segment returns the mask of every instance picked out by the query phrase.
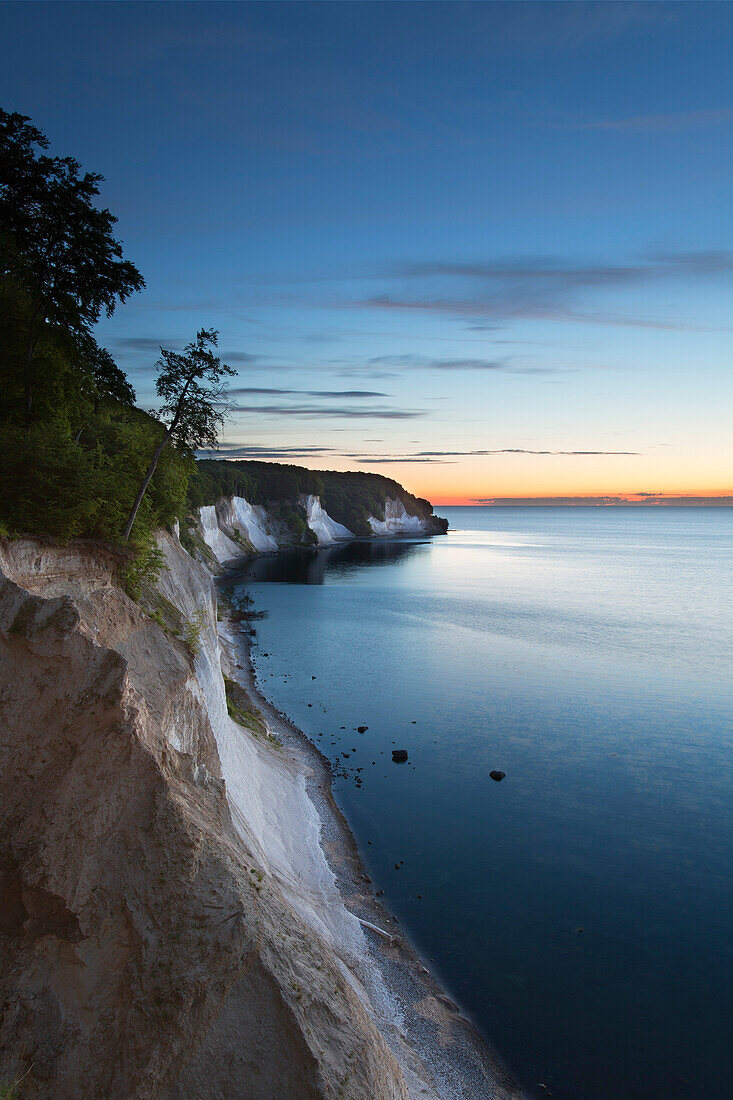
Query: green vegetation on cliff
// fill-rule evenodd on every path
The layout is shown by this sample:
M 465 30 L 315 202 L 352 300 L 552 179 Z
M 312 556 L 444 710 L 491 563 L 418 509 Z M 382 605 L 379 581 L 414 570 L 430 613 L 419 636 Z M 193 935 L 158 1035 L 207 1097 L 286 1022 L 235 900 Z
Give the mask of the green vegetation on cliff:
M 257 461 L 233 461 L 199 460 L 189 483 L 189 502 L 192 508 L 214 504 L 223 497 L 241 496 L 253 504 L 261 504 L 271 508 L 281 502 L 296 502 L 301 495 L 317 495 L 331 518 L 358 535 L 371 535 L 368 516 L 384 520 L 384 508 L 387 497 L 402 501 L 407 513 L 425 518 L 432 515 L 433 509 L 427 500 L 413 496 L 395 481 L 382 475 L 372 473 L 329 471 L 312 471 L 299 466 Z
M 100 347 L 92 334 L 95 323 L 146 284 L 137 269 L 123 257 L 121 244 L 113 237 L 114 215 L 96 205 L 102 176 L 84 171 L 74 158 L 47 155 L 48 139 L 24 116 L 0 111 L 0 534 L 97 538 L 130 546 L 133 554 L 125 572 L 128 590 L 135 593 L 159 569 L 152 533 L 199 508 L 235 494 L 264 506 L 291 531 L 294 542 L 309 545 L 318 540 L 307 524 L 301 497 L 316 494 L 331 517 L 357 534 L 371 534 L 368 516 L 383 518 L 386 498 L 400 499 L 409 515 L 431 516 L 431 504 L 406 492 L 396 481 L 371 473 L 315 472 L 297 466 L 253 461 L 194 461 L 196 448 L 215 445 L 226 407 L 225 379 L 234 372 L 216 357 L 217 332 L 202 329 L 182 354 L 161 349 L 156 386 L 162 406 L 157 416 L 136 407 L 133 389 L 107 349 Z M 184 545 L 194 540 L 184 521 L 181 528 Z
M 49 157 L 47 139 L 23 116 L 0 111 L 0 520 L 6 531 L 67 538 L 82 536 L 118 541 L 139 486 L 165 427 L 159 420 L 134 406 L 135 393 L 107 350 L 98 346 L 91 332 L 103 311 L 108 315 L 145 283 L 141 275 L 122 255 L 121 244 L 113 237 L 114 215 L 95 204 L 102 176 L 84 172 L 72 157 Z M 145 557 L 153 529 L 172 522 L 185 506 L 188 477 L 193 466 L 192 455 L 179 448 L 164 455 L 142 507 L 134 550 Z

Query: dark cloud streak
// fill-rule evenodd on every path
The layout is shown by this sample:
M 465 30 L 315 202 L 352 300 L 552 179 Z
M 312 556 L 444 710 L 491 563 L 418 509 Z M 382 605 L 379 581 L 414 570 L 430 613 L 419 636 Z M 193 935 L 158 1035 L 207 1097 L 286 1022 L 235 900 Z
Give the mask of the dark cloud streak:
M 228 390 L 229 396 L 235 397 L 251 395 L 290 396 L 296 395 L 329 398 L 384 398 L 392 395 L 379 391 L 357 390 L 324 390 L 320 391 L 278 388 L 254 387 L 238 387 Z
M 522 319 L 633 327 L 678 331 L 728 331 L 692 322 L 620 315 L 608 310 L 578 309 L 577 299 L 587 292 L 631 288 L 657 282 L 721 277 L 733 274 L 733 252 L 723 250 L 679 252 L 656 252 L 626 264 L 573 264 L 555 257 L 531 257 L 470 262 L 435 261 L 403 264 L 396 269 L 396 276 L 413 284 L 429 281 L 434 289 L 431 295 L 384 293 L 351 303 L 355 307 L 384 310 L 419 311 L 472 319 L 478 325 L 482 320 L 501 322 Z
M 302 405 L 298 406 L 270 405 L 234 405 L 229 408 L 231 413 L 259 415 L 269 415 L 299 418 L 327 418 L 405 420 L 425 416 L 426 412 L 415 410 L 397 410 L 378 407 L 358 408 L 347 406 L 336 406 L 330 407 Z

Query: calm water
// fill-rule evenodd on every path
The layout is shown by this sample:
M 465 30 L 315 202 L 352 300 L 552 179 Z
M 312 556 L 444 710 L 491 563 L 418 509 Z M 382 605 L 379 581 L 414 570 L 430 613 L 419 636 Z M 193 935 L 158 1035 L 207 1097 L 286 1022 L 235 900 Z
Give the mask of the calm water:
M 336 779 L 336 794 L 353 827 L 372 878 L 418 947 L 504 1057 L 530 1094 L 582 1100 L 730 1099 L 733 1094 L 733 575 L 733 510 L 537 509 L 443 509 L 452 531 L 439 539 L 351 544 L 315 554 L 263 559 L 253 564 L 246 588 L 268 616 L 259 626 L 254 658 L 263 689 L 350 775 Z M 408 748 L 409 764 L 392 764 L 392 747 Z M 508 773 L 500 785 L 488 778 L 495 767 Z

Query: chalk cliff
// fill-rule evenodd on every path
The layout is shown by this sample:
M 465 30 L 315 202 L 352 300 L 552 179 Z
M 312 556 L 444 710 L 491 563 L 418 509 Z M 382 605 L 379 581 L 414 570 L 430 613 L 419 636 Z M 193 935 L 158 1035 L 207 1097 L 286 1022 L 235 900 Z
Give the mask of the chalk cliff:
M 346 910 L 318 841 L 319 821 L 307 794 L 305 768 L 254 723 L 248 728 L 228 715 L 213 584 L 205 569 L 188 555 L 173 536 L 160 536 L 166 564 L 158 589 L 167 617 L 166 630 L 126 596 L 117 583 L 118 559 L 104 546 L 55 546 L 32 540 L 0 543 L 0 748 L 3 764 L 0 786 L 0 1083 L 24 1076 L 22 1097 L 65 1098 L 281 1098 L 338 1097 L 404 1100 L 410 1095 L 435 1095 L 414 1058 L 404 1072 L 384 1037 L 396 1032 L 388 1001 L 379 1004 L 359 922 Z M 267 532 L 264 518 L 234 501 L 231 514 L 253 544 Z M 310 514 L 329 534 L 328 521 L 313 508 Z
M 295 503 L 305 516 L 303 532 L 294 532 L 282 518 L 262 505 L 252 505 L 241 497 L 222 498 L 217 504 L 200 507 L 194 521 L 198 534 L 216 560 L 221 564 L 246 554 L 268 553 L 292 545 L 308 545 L 327 546 L 356 536 L 347 527 L 331 518 L 315 494 L 301 495 Z M 407 512 L 401 499 L 386 498 L 383 518 L 369 516 L 367 521 L 373 537 L 445 533 L 445 522 L 432 515 L 418 516 Z

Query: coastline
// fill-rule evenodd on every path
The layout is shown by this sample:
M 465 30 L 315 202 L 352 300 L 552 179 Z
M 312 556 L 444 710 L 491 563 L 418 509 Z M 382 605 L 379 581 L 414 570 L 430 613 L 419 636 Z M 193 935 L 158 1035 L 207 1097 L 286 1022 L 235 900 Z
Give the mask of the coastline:
M 527 1100 L 505 1065 L 470 1018 L 447 993 L 385 905 L 373 894 L 352 829 L 334 797 L 332 763 L 294 722 L 269 699 L 259 686 L 251 657 L 251 644 L 245 628 L 223 614 L 219 626 L 220 641 L 229 659 L 230 676 L 248 692 L 260 710 L 268 728 L 306 773 L 306 790 L 320 822 L 320 847 L 333 874 L 344 907 L 358 919 L 365 934 L 370 964 L 400 1016 L 400 1028 L 390 1027 L 386 1018 L 376 1022 L 403 1069 L 411 1096 L 429 1096 L 424 1071 L 428 1071 L 436 1100 Z M 218 589 L 237 577 L 239 563 L 232 563 L 215 582 Z M 420 1064 L 409 1065 L 416 1054 Z

